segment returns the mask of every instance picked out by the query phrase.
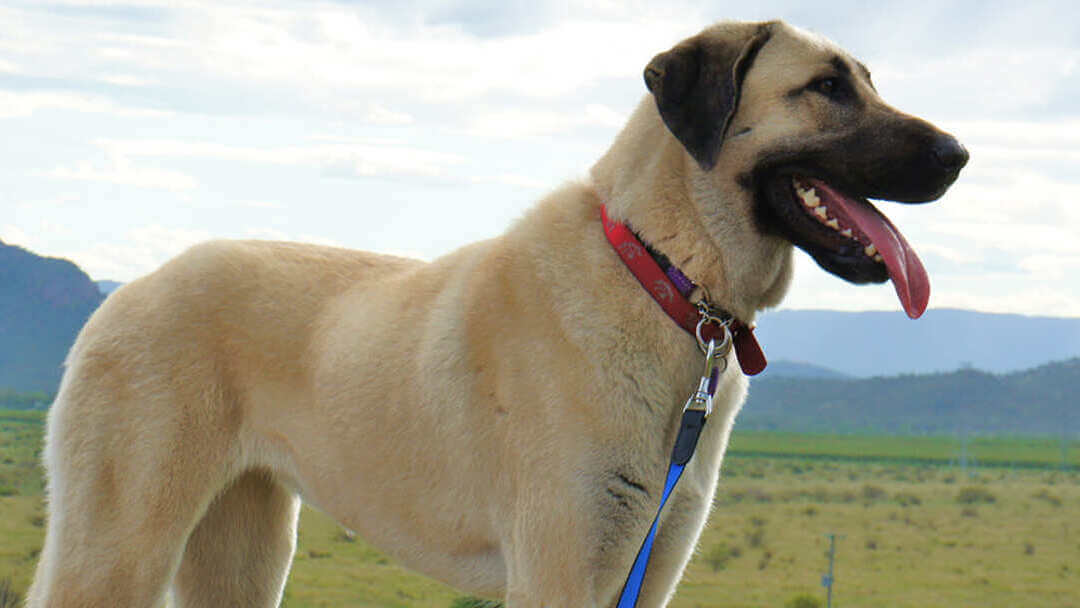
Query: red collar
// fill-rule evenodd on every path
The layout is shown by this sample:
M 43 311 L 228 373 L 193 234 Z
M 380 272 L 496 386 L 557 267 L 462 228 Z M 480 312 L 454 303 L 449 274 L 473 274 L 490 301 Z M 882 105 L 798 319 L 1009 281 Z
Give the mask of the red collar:
M 698 322 L 702 317 L 696 306 L 690 302 L 653 258 L 642 243 L 626 225 L 609 219 L 605 206 L 601 206 L 602 223 L 608 240 L 617 253 L 641 284 L 673 320 L 694 337 Z M 744 375 L 756 375 L 765 369 L 767 362 L 760 346 L 753 335 L 753 329 L 733 317 L 729 325 L 737 357 Z M 703 326 L 702 335 L 705 340 L 722 337 L 720 325 L 710 323 Z

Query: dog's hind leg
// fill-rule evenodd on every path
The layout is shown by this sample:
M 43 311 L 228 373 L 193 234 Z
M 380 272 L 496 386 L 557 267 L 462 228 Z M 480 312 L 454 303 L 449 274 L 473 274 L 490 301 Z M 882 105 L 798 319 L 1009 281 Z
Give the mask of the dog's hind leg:
M 177 608 L 208 608 L 222 606 L 241 606 L 255 608 L 271 608 L 278 605 L 295 548 L 300 499 L 263 471 L 252 471 L 243 475 L 215 500 L 188 540 L 182 561 L 174 583 L 174 596 Z
M 44 546 L 28 599 L 28 608 L 152 608 L 160 605 L 179 566 L 187 539 L 213 500 L 237 473 L 236 423 L 230 424 L 228 409 L 207 404 L 223 402 L 219 390 L 203 386 L 182 390 L 133 390 L 130 385 L 110 382 L 110 375 L 84 362 L 70 372 L 49 415 L 45 454 L 48 476 L 49 519 Z

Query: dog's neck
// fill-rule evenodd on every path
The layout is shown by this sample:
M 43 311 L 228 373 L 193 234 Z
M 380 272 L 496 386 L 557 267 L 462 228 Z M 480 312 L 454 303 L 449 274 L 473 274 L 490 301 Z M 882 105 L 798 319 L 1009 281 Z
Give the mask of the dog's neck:
M 609 150 L 594 166 L 591 173 L 593 186 L 613 217 L 632 226 L 643 241 L 656 252 L 663 254 L 690 279 L 707 290 L 713 303 L 747 323 L 752 322 L 758 310 L 779 304 L 790 280 L 790 245 L 770 242 L 767 248 L 770 254 L 765 273 L 761 268 L 740 266 L 738 254 L 746 248 L 744 242 L 770 239 L 759 234 L 753 222 L 737 216 L 741 210 L 725 209 L 723 197 L 729 194 L 699 187 L 703 179 L 708 179 L 662 123 L 651 98 L 647 96 Z M 718 216 L 727 211 L 730 219 L 711 217 L 708 221 L 724 223 L 721 230 L 707 228 L 702 209 L 718 209 Z

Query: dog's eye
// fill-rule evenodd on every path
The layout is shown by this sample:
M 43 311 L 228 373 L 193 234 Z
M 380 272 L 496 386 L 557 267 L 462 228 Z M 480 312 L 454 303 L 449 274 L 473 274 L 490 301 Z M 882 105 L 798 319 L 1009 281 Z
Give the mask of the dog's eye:
M 820 92 L 826 95 L 830 95 L 836 91 L 839 87 L 839 84 L 836 78 L 826 78 L 818 80 L 815 84 L 815 89 Z
M 836 77 L 824 77 L 811 82 L 808 88 L 821 94 L 835 101 L 843 101 L 849 97 L 846 83 L 843 79 Z

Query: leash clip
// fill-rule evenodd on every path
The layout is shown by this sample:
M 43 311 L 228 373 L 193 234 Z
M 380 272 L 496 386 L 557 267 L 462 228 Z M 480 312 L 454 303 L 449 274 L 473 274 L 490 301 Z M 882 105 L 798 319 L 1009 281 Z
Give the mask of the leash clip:
M 725 337 L 719 348 L 714 339 L 710 339 L 703 347 L 705 354 L 705 362 L 704 369 L 697 388 L 684 405 L 684 413 L 689 410 L 702 411 L 706 418 L 713 412 L 713 396 L 719 377 L 726 369 L 727 363 L 726 354 L 730 350 L 731 342 L 730 333 L 726 325 L 722 325 Z M 700 336 L 700 326 L 705 322 L 704 318 L 699 324 L 698 336 Z

